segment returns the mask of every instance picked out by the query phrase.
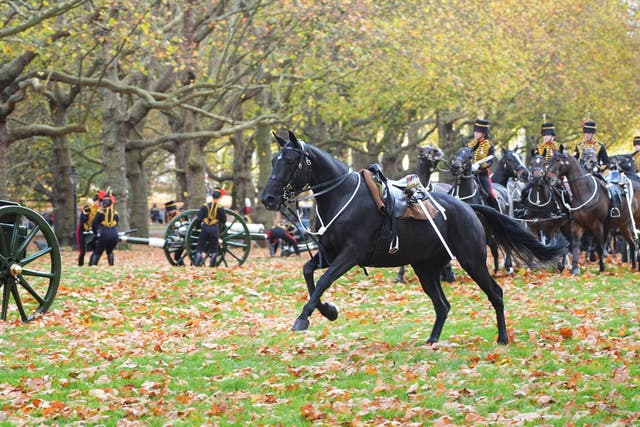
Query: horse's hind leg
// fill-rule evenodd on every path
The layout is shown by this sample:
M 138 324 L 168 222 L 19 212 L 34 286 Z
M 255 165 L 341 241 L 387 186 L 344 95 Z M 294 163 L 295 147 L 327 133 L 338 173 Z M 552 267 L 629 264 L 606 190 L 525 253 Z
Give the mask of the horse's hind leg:
M 441 288 L 439 275 L 442 268 L 442 263 L 435 263 L 430 261 L 425 263 L 417 264 L 412 265 L 425 293 L 429 296 L 433 304 L 436 314 L 436 319 L 430 336 L 426 343 L 434 343 L 438 341 L 450 309 L 450 305 Z
M 479 286 L 484 292 L 493 306 L 496 313 L 498 332 L 498 337 L 497 342 L 500 344 L 508 344 L 508 338 L 504 310 L 503 293 L 502 289 L 492 277 L 487 269 L 484 257 L 480 257 L 478 253 L 471 252 L 468 256 L 458 257 L 459 264 Z
M 310 261 L 306 262 L 303 268 L 303 273 L 310 297 L 315 290 L 314 277 L 314 273 L 319 267 L 319 258 L 317 253 Z M 317 306 L 318 311 L 326 318 L 331 321 L 335 321 L 338 316 L 338 310 L 333 304 L 319 302 Z

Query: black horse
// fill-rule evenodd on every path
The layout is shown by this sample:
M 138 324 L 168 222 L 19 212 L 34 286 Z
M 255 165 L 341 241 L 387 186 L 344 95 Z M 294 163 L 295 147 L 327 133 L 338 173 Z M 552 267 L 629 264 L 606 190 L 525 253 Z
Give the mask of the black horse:
M 507 198 L 508 216 L 515 217 L 514 206 L 520 204 L 520 198 L 521 192 L 525 185 L 528 179 L 529 171 L 522 161 L 520 157 L 515 151 L 504 149 L 501 157 L 499 161 L 495 163 L 495 167 L 491 175 L 491 179 L 494 187 L 498 187 L 498 191 L 503 194 L 506 194 Z M 497 186 L 501 186 L 504 190 L 502 190 Z
M 486 204 L 486 195 L 476 176 L 472 171 L 472 167 L 474 156 L 474 152 L 470 147 L 462 146 L 455 154 L 450 166 L 450 171 L 455 180 L 449 194 L 467 203 L 474 204 Z M 507 191 L 505 187 L 493 185 L 496 200 L 500 212 L 506 214 L 509 212 L 509 204 Z M 488 243 L 494 262 L 494 273 L 499 272 L 499 256 L 498 245 L 494 241 L 493 236 L 489 236 Z M 504 269 L 507 274 L 513 274 L 513 262 L 512 257 L 509 251 L 505 251 Z
M 486 294 L 496 313 L 499 343 L 508 344 L 502 289 L 490 275 L 486 265 L 486 241 L 484 225 L 500 238 L 498 243 L 514 252 L 529 265 L 552 262 L 563 249 L 558 246 L 544 246 L 515 221 L 485 206 L 466 204 L 446 194 L 429 193 L 443 209 L 433 218 L 433 222 L 404 219 L 397 219 L 397 234 L 399 238 L 399 250 L 391 255 L 388 250 L 392 238 L 389 216 L 380 214 L 372 197 L 359 172 L 351 172 L 347 166 L 321 149 L 298 140 L 291 131 L 287 140 L 273 134 L 282 148 L 272 160 L 273 170 L 266 184 L 261 200 L 267 210 L 280 209 L 285 202 L 292 202 L 299 193 L 310 190 L 316 194 L 318 223 L 324 224 L 320 228 L 319 251 L 302 267 L 310 298 L 293 325 L 293 330 L 306 330 L 309 326 L 309 318 L 316 308 L 328 320 L 336 320 L 339 311 L 332 304 L 320 301 L 322 296 L 332 283 L 355 266 L 390 267 L 411 264 L 425 292 L 431 298 L 437 316 L 428 342 L 433 343 L 438 341 L 450 307 L 440 284 L 439 274 L 443 266 L 451 260 L 448 250 L 452 252 L 461 266 Z M 314 284 L 314 271 L 323 268 L 328 269 Z

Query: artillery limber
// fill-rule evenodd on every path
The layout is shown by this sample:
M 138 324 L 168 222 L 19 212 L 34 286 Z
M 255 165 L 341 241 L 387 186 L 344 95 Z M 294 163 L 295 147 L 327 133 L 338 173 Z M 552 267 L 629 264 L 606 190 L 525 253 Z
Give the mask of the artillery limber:
M 6 321 L 9 315 L 18 314 L 23 322 L 29 321 L 39 314 L 45 313 L 52 305 L 58 289 L 61 277 L 61 261 L 59 245 L 53 230 L 44 218 L 36 212 L 13 202 L 0 200 L 0 293 L 1 297 L 0 320 Z M 15 304 L 10 306 L 11 298 Z

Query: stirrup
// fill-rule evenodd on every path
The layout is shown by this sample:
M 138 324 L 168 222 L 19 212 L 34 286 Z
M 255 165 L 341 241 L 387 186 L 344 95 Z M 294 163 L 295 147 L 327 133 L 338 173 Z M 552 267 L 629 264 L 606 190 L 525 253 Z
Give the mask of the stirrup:
M 620 211 L 617 207 L 613 207 L 610 211 L 610 216 L 613 218 L 617 218 L 621 216 Z
M 397 235 L 395 235 L 390 244 L 388 251 L 389 254 L 393 254 L 399 251 L 399 239 Z

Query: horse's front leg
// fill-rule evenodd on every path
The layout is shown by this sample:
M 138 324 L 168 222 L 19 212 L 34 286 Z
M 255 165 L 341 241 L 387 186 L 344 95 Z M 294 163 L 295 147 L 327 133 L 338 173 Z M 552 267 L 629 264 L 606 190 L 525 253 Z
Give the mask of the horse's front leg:
M 314 281 L 314 271 L 320 268 L 320 259 L 319 254 L 316 254 L 310 261 L 306 262 L 303 268 L 303 274 L 308 290 L 309 296 L 311 297 L 316 287 Z M 337 307 L 329 303 L 323 303 L 319 301 L 317 308 L 320 313 L 326 318 L 331 321 L 337 320 L 338 315 Z
M 301 313 L 294 323 L 292 330 L 296 331 L 308 329 L 309 323 L 309 318 L 315 309 L 325 310 L 325 313 L 320 312 L 328 318 L 333 317 L 335 321 L 338 315 L 337 309 L 332 304 L 322 304 L 322 309 L 320 300 L 322 295 L 329 287 L 332 283 L 344 274 L 355 265 L 349 257 L 343 255 L 336 258 L 330 267 L 322 275 L 318 280 L 310 295 L 310 298 L 307 304 L 305 304 Z M 311 284 L 313 287 L 313 272 L 311 269 Z M 305 279 L 307 279 L 307 273 L 305 270 Z

